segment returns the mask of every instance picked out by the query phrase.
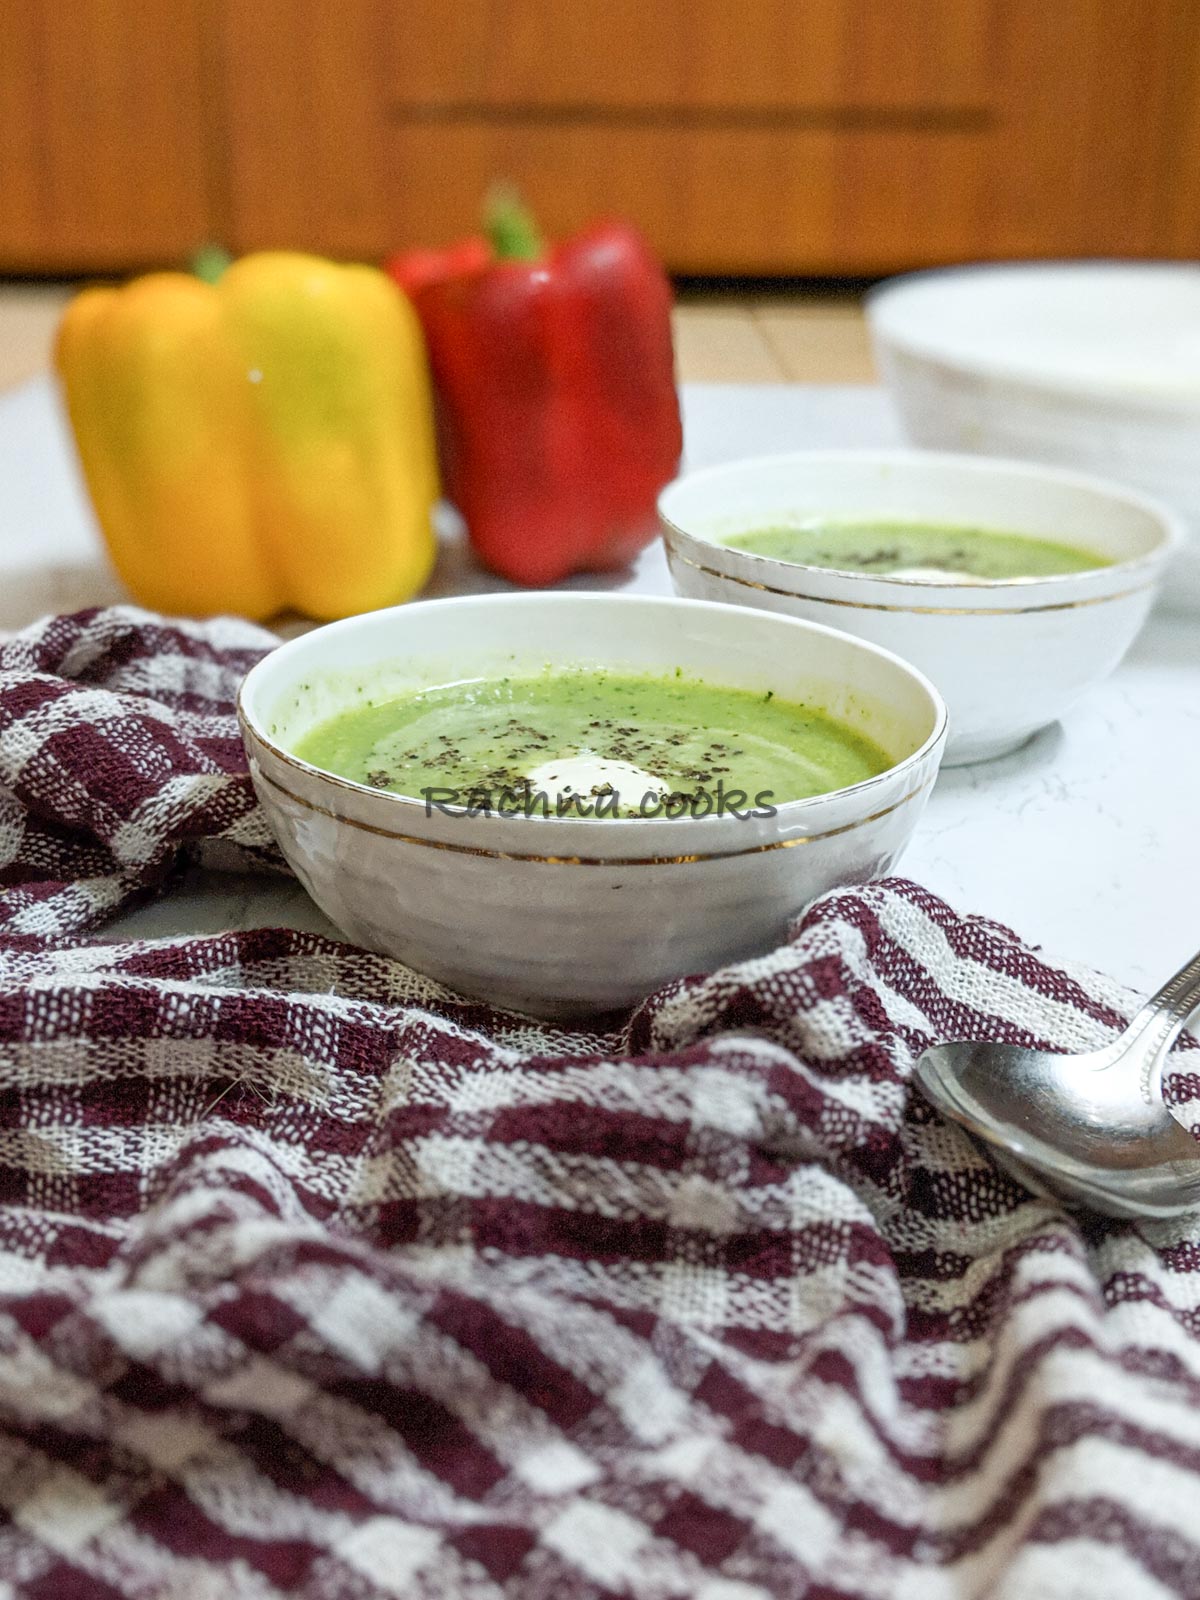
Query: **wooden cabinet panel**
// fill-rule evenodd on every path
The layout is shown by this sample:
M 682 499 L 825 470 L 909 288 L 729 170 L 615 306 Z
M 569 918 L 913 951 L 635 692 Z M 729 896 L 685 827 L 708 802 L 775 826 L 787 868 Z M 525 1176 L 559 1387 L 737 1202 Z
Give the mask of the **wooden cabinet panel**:
M 1172 155 L 1176 142 L 1176 103 L 1189 62 L 1200 58 L 1200 0 L 1058 0 L 1051 6 L 1032 0 L 995 0 L 996 103 L 987 155 L 987 208 L 979 219 L 979 252 L 1009 256 L 1170 254 L 1177 250 L 1166 223 L 1177 187 Z
M 236 251 L 264 246 L 313 248 L 351 256 L 379 257 L 400 236 L 402 217 L 416 227 L 406 199 L 409 175 L 397 169 L 388 152 L 393 126 L 386 105 L 382 54 L 389 17 L 383 0 L 266 0 L 209 0 L 218 8 L 223 116 L 228 154 L 227 185 L 228 228 L 224 240 Z M 447 215 L 432 237 L 450 238 L 454 230 Z M 462 213 L 452 199 L 449 210 Z
M 1176 44 L 1177 60 L 1170 76 L 1170 149 L 1164 181 L 1165 211 L 1162 228 L 1165 249 L 1182 257 L 1200 257 L 1200 10 L 1200 6 L 1179 31 Z
M 113 268 L 184 258 L 207 238 L 211 223 L 199 0 L 0 0 L 0 268 L 36 271 Z
M 991 256 L 1194 253 L 1200 249 L 1200 0 L 337 0 L 0 0 L 0 270 L 120 269 L 181 259 L 210 236 L 234 248 L 301 247 L 370 258 L 416 242 L 438 244 L 475 227 L 482 194 L 497 177 L 517 181 L 555 235 L 606 211 L 631 216 L 674 270 L 701 273 L 880 273 L 914 265 Z
M 367 0 L 342 0 L 336 11 L 315 0 L 223 0 L 230 159 L 230 218 L 234 245 L 297 244 L 373 256 L 400 245 L 446 240 L 475 226 L 481 195 L 495 177 L 515 179 L 556 234 L 606 210 L 634 217 L 676 271 L 873 274 L 913 265 L 986 256 L 1171 253 L 1196 237 L 1178 218 L 1175 140 L 1200 83 L 1181 85 L 1200 40 L 1200 0 L 742 0 Z
M 559 127 L 519 120 L 486 127 L 410 125 L 393 130 L 387 148 L 397 173 L 406 173 L 394 236 L 415 243 L 426 217 L 425 236 L 468 232 L 476 225 L 479 198 L 497 173 L 515 174 L 524 193 L 555 234 L 567 233 L 603 213 L 635 216 L 677 272 L 792 274 L 799 264 L 816 274 L 885 269 L 919 259 L 951 259 L 971 254 L 983 205 L 974 133 L 949 133 L 933 140 L 916 130 L 872 130 L 608 127 L 601 136 L 588 126 Z
M 983 109 L 990 101 L 987 58 L 991 16 L 985 0 L 714 0 L 456 0 L 394 0 L 386 9 L 388 38 L 386 91 L 392 111 L 470 115 L 485 110 L 554 111 L 564 115 L 619 109 L 639 120 L 660 119 L 664 112 L 772 110 L 788 119 L 818 110 Z

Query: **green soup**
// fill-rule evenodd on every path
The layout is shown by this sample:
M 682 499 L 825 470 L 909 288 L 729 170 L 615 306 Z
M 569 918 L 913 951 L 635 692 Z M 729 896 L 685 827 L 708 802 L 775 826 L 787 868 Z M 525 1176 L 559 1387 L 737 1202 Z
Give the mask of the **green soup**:
M 405 697 L 360 703 L 316 727 L 294 749 L 303 760 L 351 780 L 425 800 L 529 813 L 530 796 L 546 795 L 536 813 L 612 816 L 707 814 L 755 806 L 762 808 L 827 792 L 873 777 L 893 764 L 887 755 L 867 738 L 813 708 L 765 693 L 719 687 L 678 676 L 659 678 L 575 669 L 539 675 L 448 684 Z
M 733 548 L 798 564 L 881 575 L 906 573 L 955 576 L 991 580 L 1060 575 L 1111 565 L 1107 558 L 1081 547 L 1025 535 L 982 528 L 883 519 L 877 520 L 814 520 L 805 524 L 760 527 L 736 534 L 722 541 Z

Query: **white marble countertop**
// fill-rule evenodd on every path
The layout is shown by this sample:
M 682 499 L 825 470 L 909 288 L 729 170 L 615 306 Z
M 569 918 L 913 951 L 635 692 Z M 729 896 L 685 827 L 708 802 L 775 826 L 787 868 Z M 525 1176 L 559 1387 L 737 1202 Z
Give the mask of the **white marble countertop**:
M 959 906 L 998 919 L 1059 956 L 1089 963 L 1138 988 L 1153 988 L 1200 945 L 1196 853 L 1200 814 L 1200 618 L 1157 612 L 1117 673 L 1019 753 L 992 763 L 944 772 L 900 869 Z M 108 602 L 121 594 L 101 559 L 51 386 L 41 380 L 0 399 L 0 629 L 16 628 L 43 612 Z M 791 448 L 898 443 L 898 429 L 882 391 L 868 388 L 696 386 L 684 390 L 687 457 L 692 465 Z M 334 932 L 298 886 L 285 881 L 191 876 L 163 900 L 110 925 L 104 936 L 153 937 L 277 923 Z M 508 587 L 474 568 L 457 539 L 447 539 L 431 593 L 447 594 Z M 607 584 L 650 593 L 671 592 L 664 561 L 658 547 L 647 551 L 631 574 Z

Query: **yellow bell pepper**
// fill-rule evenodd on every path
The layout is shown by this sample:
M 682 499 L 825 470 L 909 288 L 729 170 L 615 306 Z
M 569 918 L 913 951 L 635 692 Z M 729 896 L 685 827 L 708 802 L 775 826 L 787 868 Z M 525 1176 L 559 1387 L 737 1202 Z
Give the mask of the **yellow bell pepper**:
M 136 599 L 153 609 L 192 616 L 231 611 L 259 620 L 289 608 L 325 620 L 406 600 L 425 584 L 436 551 L 431 515 L 438 489 L 431 392 L 420 325 L 405 295 L 381 271 L 290 252 L 266 252 L 243 257 L 212 283 L 181 273 L 153 273 L 120 288 L 86 289 L 69 304 L 58 333 L 56 360 L 88 489 L 114 565 Z

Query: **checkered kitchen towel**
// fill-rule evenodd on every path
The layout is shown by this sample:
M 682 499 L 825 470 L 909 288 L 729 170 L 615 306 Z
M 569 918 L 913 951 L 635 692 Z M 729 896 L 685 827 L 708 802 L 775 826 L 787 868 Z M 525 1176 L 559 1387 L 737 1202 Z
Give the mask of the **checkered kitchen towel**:
M 269 930 L 149 944 L 83 942 L 107 912 L 166 885 L 182 859 L 279 868 L 246 779 L 231 709 L 236 680 L 269 639 L 238 623 L 184 628 L 118 609 L 45 622 L 0 649 L 0 1189 L 0 1595 L 41 1600 L 269 1600 L 284 1594 L 323 1600 L 599 1600 L 766 1600 L 1200 1596 L 1200 1247 L 1190 1228 L 1080 1222 L 1021 1191 L 908 1090 L 912 1058 L 929 1040 L 968 1035 L 1084 1048 L 1110 1036 L 1135 1001 L 1102 978 L 1049 963 L 999 928 L 899 880 L 825 898 L 772 955 L 661 991 L 610 1032 L 552 1030 L 463 1001 L 390 961 L 303 933 Z M 1177 1100 L 1200 1099 L 1196 1079 L 1175 1073 Z

